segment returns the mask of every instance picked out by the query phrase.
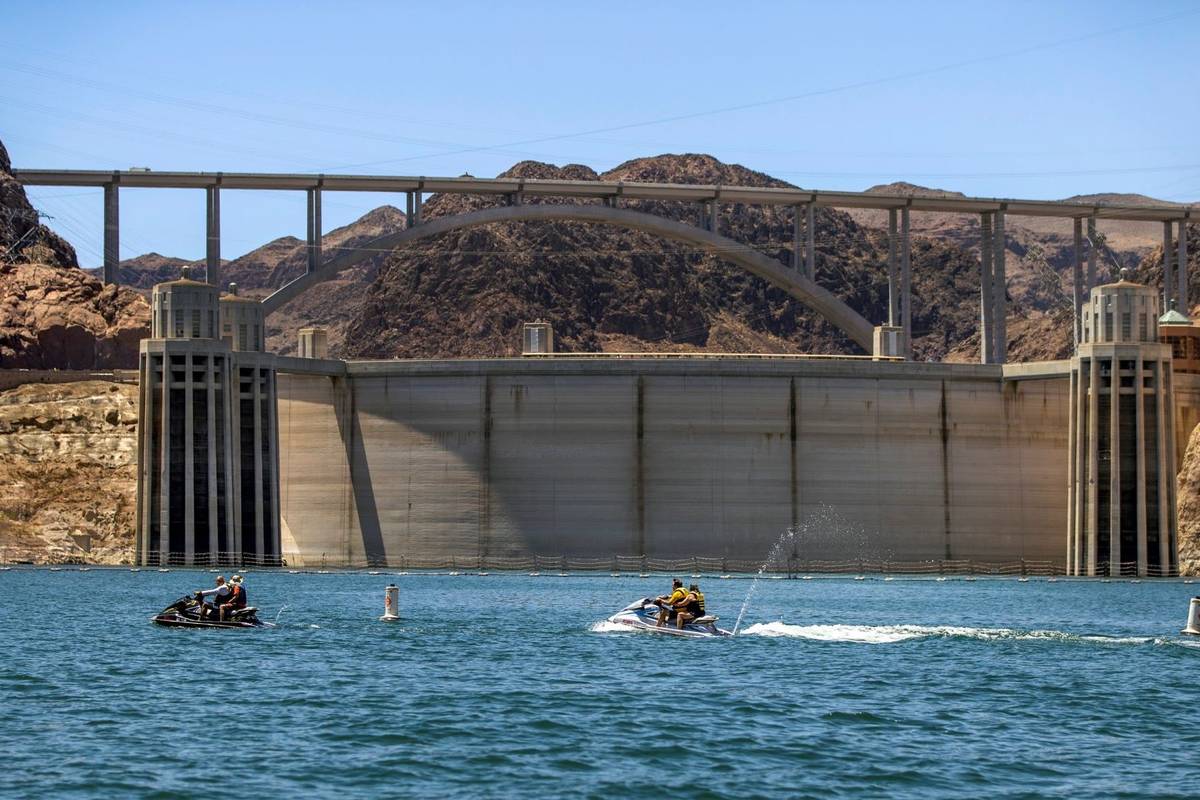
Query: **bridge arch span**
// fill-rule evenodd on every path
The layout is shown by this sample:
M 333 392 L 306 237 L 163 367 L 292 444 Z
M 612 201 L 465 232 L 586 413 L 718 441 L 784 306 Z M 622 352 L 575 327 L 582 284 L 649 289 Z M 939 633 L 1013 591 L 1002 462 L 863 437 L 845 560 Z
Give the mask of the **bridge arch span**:
M 810 279 L 740 242 L 694 226 L 643 212 L 594 204 L 522 204 L 490 208 L 463 214 L 435 218 L 418 226 L 374 239 L 360 249 L 345 252 L 324 263 L 315 272 L 307 273 L 276 291 L 263 301 L 264 313 L 268 315 L 313 286 L 368 257 L 368 253 L 382 249 L 393 249 L 456 230 L 509 221 L 578 221 L 635 229 L 675 241 L 696 245 L 707 253 L 735 264 L 784 291 L 818 313 L 870 353 L 873 348 L 871 323 L 831 293 Z

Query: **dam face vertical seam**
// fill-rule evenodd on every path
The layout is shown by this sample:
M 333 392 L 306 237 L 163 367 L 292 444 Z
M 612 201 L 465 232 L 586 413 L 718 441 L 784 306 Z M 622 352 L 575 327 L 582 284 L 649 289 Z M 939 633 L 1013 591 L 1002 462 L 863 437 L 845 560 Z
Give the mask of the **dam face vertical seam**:
M 478 555 L 482 569 L 483 561 L 489 554 L 489 538 L 491 529 L 490 506 L 491 448 L 493 418 L 492 399 L 492 379 L 490 375 L 485 375 L 484 382 L 483 413 L 482 424 L 482 443 L 479 502 Z
M 636 469 L 635 478 L 636 512 L 637 516 L 633 555 L 640 556 L 646 556 L 645 539 L 645 499 L 644 476 L 644 377 L 639 374 L 636 385 L 636 438 L 635 453 Z
M 952 557 L 951 552 L 951 538 L 949 460 L 948 402 L 946 384 L 943 379 L 941 386 L 940 420 L 942 452 L 943 511 L 944 539 L 944 558 L 948 560 Z
M 362 535 L 362 521 L 358 516 L 357 494 L 358 484 L 362 477 L 354 468 L 356 461 L 354 454 L 356 443 L 354 432 L 356 413 L 355 382 L 349 378 L 345 378 L 346 404 L 346 435 L 348 439 L 348 446 L 346 450 L 349 460 L 347 468 L 350 473 L 350 495 L 348 499 L 347 510 L 348 518 L 352 515 L 354 520 L 358 523 L 360 539 Z M 345 538 L 343 544 L 343 551 L 348 564 L 351 560 L 352 524 L 346 524 L 345 529 Z
M 790 396 L 789 401 L 790 468 L 791 530 L 796 531 L 798 524 L 799 495 L 798 476 L 798 436 L 797 403 L 795 377 L 789 379 Z

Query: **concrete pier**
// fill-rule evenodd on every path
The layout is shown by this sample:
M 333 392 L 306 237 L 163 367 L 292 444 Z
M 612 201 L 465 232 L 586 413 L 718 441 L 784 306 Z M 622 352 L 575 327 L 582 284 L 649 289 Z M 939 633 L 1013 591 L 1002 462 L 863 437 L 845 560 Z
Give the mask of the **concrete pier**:
M 901 211 L 901 322 L 904 333 L 905 343 L 905 357 L 910 360 L 913 356 L 912 337 L 912 292 L 911 269 L 911 234 L 909 208 L 905 207 Z
M 1182 313 L 1186 316 L 1190 316 L 1191 307 L 1188 284 L 1188 261 L 1187 220 L 1181 220 L 1177 223 L 1178 227 L 1177 243 L 1178 251 L 1176 269 L 1178 280 L 1178 305 Z
M 106 285 L 117 283 L 117 271 L 120 258 L 119 253 L 119 186 L 115 180 L 109 183 L 104 184 L 104 229 L 103 252 L 103 281 Z
M 992 216 L 990 212 L 981 213 L 980 268 L 980 362 L 986 364 L 994 363 L 994 339 L 995 335 L 994 320 L 995 306 L 992 295 L 994 285 L 992 248 L 993 243 Z
M 1172 223 L 1168 221 L 1163 223 L 1163 243 L 1162 247 L 1163 281 L 1163 309 L 1170 309 L 1172 300 L 1176 298 L 1176 285 L 1172 265 Z
M 1085 295 L 1090 289 L 1083 286 L 1084 277 L 1082 263 L 1082 221 L 1079 217 L 1073 221 L 1073 252 L 1072 289 L 1074 332 L 1074 341 L 1077 345 L 1082 339 L 1082 318 Z
M 317 188 L 309 188 L 307 194 L 307 273 L 312 274 L 317 272 L 321 263 L 321 246 L 322 232 L 321 209 L 321 190 Z
M 215 185 L 206 188 L 206 279 L 209 284 L 219 288 L 221 284 L 221 245 L 220 222 L 220 187 Z
M 897 209 L 890 209 L 888 213 L 888 249 L 887 258 L 888 294 L 888 311 L 887 326 L 899 327 L 901 323 L 901 304 L 898 268 L 897 215 Z
M 993 363 L 1004 364 L 1007 360 L 1007 331 L 1006 322 L 1008 305 L 1007 300 L 1005 216 L 1004 210 L 994 212 L 994 234 L 992 278 L 993 282 L 992 292 L 994 333 L 993 338 Z

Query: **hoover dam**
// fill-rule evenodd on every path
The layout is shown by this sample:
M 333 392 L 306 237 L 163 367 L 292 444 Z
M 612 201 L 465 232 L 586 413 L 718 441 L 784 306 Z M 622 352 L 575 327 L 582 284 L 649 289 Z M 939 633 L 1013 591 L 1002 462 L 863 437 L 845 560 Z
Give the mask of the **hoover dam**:
M 786 531 L 796 532 L 788 563 L 865 561 L 918 568 L 957 562 L 1082 575 L 1170 575 L 1178 573 L 1177 472 L 1199 413 L 1200 329 L 1172 306 L 1188 295 L 1188 207 L 813 191 L 801 189 L 602 181 L 203 173 L 18 170 L 25 184 L 104 187 L 107 256 L 118 244 L 120 187 L 204 189 L 209 238 L 205 280 L 184 277 L 153 287 L 150 333 L 139 351 L 138 504 L 135 560 L 144 564 L 368 565 L 505 567 L 536 557 L 617 569 L 653 561 L 753 570 Z M 301 328 L 298 359 L 266 352 L 266 317 L 307 290 L 370 257 L 458 231 L 514 222 L 535 225 L 571 222 L 638 230 L 726 260 L 815 312 L 864 355 L 798 356 L 555 353 L 551 326 L 527 319 L 522 357 L 502 359 L 347 361 L 328 358 L 327 331 Z M 913 359 L 911 212 L 979 214 L 979 365 L 931 363 Z M 1074 230 L 1070 326 L 1075 350 L 1069 360 L 1008 364 L 1007 215 L 1071 219 Z M 220 192 L 232 189 L 304 191 L 309 221 L 306 270 L 262 301 L 220 289 Z M 813 216 L 815 207 L 872 209 L 886 214 L 886 306 L 877 325 L 817 281 Z M 408 201 L 405 228 L 321 258 L 321 195 L 329 191 L 404 192 Z M 1162 224 L 1162 287 L 1100 278 L 1096 223 L 1099 218 Z M 785 208 L 792 223 L 791 248 L 776 259 L 725 236 L 720 217 L 733 203 Z M 423 221 L 423 197 L 431 192 L 492 197 L 493 205 Z M 695 205 L 699 224 L 670 219 L 633 203 L 664 200 Z M 115 258 L 105 257 L 104 281 L 116 281 Z
M 352 362 L 279 359 L 280 504 L 284 558 L 291 564 L 424 563 L 458 557 L 462 563 L 528 556 L 761 559 L 784 530 L 814 527 L 800 554 L 805 559 L 1064 561 L 1067 496 L 1069 362 L 1001 366 L 795 358 L 551 358 L 416 362 Z

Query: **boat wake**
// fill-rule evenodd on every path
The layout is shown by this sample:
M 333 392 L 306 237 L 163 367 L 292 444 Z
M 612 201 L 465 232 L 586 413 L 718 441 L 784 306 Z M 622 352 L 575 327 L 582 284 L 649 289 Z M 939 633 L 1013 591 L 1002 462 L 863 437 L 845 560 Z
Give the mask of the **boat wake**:
M 1198 644 L 1183 640 L 1157 637 L 1083 635 L 1051 630 L 1028 630 L 955 626 L 892 625 L 886 626 L 842 625 L 796 625 L 777 621 L 751 625 L 740 632 L 738 636 L 756 636 L 774 638 L 800 638 L 815 641 L 869 644 L 886 644 L 925 639 L 971 639 L 989 641 L 1044 641 L 1109 645 L 1174 645 L 1194 647 Z
M 593 623 L 589 628 L 589 632 L 604 633 L 623 632 L 627 633 L 630 632 L 630 627 L 604 619 Z

